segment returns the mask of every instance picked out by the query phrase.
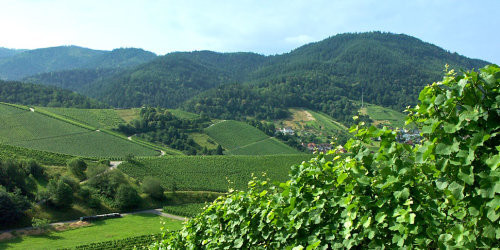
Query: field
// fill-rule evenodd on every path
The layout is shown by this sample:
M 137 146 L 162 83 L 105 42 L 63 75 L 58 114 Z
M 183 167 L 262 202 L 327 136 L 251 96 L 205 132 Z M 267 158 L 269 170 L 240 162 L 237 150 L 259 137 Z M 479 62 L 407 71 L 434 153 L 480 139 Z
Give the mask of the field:
M 257 176 L 261 176 L 263 172 L 267 173 L 267 177 L 274 181 L 284 181 L 288 179 L 288 173 L 292 165 L 299 164 L 312 158 L 312 155 L 301 154 L 303 155 L 282 155 L 260 156 L 169 156 L 160 158 L 140 159 L 134 164 L 126 162 L 117 167 L 128 175 L 142 181 L 145 176 L 153 176 L 159 178 L 164 186 L 168 189 L 175 183 L 178 190 L 187 190 L 210 191 L 225 192 L 230 188 L 242 190 L 247 188 L 247 184 L 253 173 Z M 232 181 L 231 185 L 228 181 Z
M 296 154 L 299 152 L 295 149 L 290 147 L 274 138 L 269 138 L 256 142 L 231 150 L 227 151 L 226 154 L 231 155 L 268 155 L 289 154 Z
M 268 136 L 258 129 L 245 123 L 236 121 L 222 121 L 211 126 L 204 131 L 225 149 L 226 149 L 226 154 L 231 155 L 259 155 L 282 154 L 296 154 L 298 151 L 273 138 Z
M 122 157 L 129 153 L 139 156 L 151 156 L 160 154 L 157 151 L 147 148 L 112 135 L 97 131 L 90 130 L 70 123 L 59 120 L 37 112 L 32 112 L 2 104 L 0 104 L 0 143 L 32 149 L 88 157 Z
M 38 107 L 34 110 L 42 109 L 71 119 L 91 126 L 97 128 L 108 128 L 108 129 L 117 127 L 120 124 L 126 122 L 117 114 L 116 110 L 110 109 L 88 109 L 66 108 L 60 108 Z
M 137 214 L 133 215 L 128 215 L 118 219 L 111 219 L 94 222 L 89 226 L 60 232 L 52 232 L 45 235 L 31 236 L 27 236 L 6 241 L 0 242 L 0 249 L 51 249 L 75 247 L 75 246 L 97 242 L 121 239 L 142 235 L 159 233 L 162 226 L 171 230 L 176 230 L 180 229 L 182 225 L 181 221 L 174 220 L 157 216 L 152 214 Z M 165 225 L 160 224 L 164 221 Z
M 375 105 L 370 104 L 366 104 L 366 107 L 359 111 L 363 114 L 367 114 L 374 121 L 374 125 L 379 125 L 379 124 L 392 126 L 393 127 L 403 127 L 406 118 L 405 114 L 396 111 L 391 109 Z

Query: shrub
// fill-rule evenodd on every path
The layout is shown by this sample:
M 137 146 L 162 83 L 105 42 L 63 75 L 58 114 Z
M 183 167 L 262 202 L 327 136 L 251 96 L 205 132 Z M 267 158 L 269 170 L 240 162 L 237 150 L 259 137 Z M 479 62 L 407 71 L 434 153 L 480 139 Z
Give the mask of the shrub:
M 75 158 L 68 161 L 67 165 L 74 176 L 81 180 L 83 180 L 87 177 L 86 176 L 84 171 L 87 169 L 87 165 L 83 159 L 79 158 Z
M 140 197 L 137 192 L 134 188 L 128 185 L 123 184 L 118 187 L 118 188 L 115 199 L 116 206 L 122 209 L 132 208 L 137 206 L 140 202 Z
M 143 181 L 141 187 L 143 192 L 149 195 L 154 199 L 159 199 L 157 200 L 164 198 L 164 188 L 163 188 L 159 179 L 154 177 L 148 176 L 143 179 Z
M 62 180 L 57 181 L 53 180 L 50 180 L 48 186 L 48 190 L 50 194 L 50 202 L 57 207 L 62 207 L 66 208 L 71 206 L 73 203 L 73 190 L 70 185 L 69 185 Z

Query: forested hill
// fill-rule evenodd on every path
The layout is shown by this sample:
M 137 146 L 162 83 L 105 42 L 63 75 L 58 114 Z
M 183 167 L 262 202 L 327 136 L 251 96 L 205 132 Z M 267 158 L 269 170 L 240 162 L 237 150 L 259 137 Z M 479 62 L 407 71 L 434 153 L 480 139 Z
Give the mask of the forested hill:
M 400 110 L 409 105 L 414 105 L 419 92 L 427 83 L 439 80 L 446 63 L 457 69 L 465 69 L 480 68 L 488 63 L 484 61 L 466 58 L 410 36 L 376 32 L 353 34 L 342 34 L 314 43 L 303 46 L 289 53 L 271 57 L 247 76 L 248 82 L 245 86 L 237 85 L 224 85 L 200 95 L 184 104 L 185 109 L 198 113 L 203 112 L 214 117 L 231 118 L 238 116 L 261 116 L 258 118 L 279 118 L 286 114 L 284 111 L 286 107 L 305 107 L 327 113 L 341 122 L 349 123 L 359 108 L 362 94 L 364 101 Z
M 244 77 L 257 68 L 259 64 L 266 60 L 266 57 L 252 53 L 218 53 L 207 51 L 199 51 L 189 53 L 181 52 L 171 53 L 148 63 L 109 78 L 99 80 L 89 85 L 82 93 L 103 100 L 114 106 L 123 107 L 135 107 L 145 105 L 168 107 L 175 107 L 198 94 L 222 84 L 242 81 Z
M 167 54 L 153 61 L 112 77 L 91 83 L 84 93 L 120 107 L 139 106 L 145 104 L 154 106 L 179 107 L 198 113 L 205 113 L 213 117 L 226 118 L 239 118 L 247 116 L 253 116 L 264 119 L 282 118 L 287 115 L 286 107 L 305 107 L 324 112 L 341 121 L 347 122 L 357 112 L 362 93 L 365 101 L 399 110 L 416 103 L 416 97 L 425 84 L 439 80 L 446 64 L 457 69 L 468 69 L 483 67 L 487 62 L 467 58 L 406 35 L 376 32 L 343 34 L 334 36 L 319 42 L 308 44 L 285 54 L 267 57 L 249 53 L 218 53 L 206 51 Z
M 68 90 L 61 89 L 54 87 L 37 85 L 33 84 L 9 81 L 8 82 L 0 80 L 0 102 L 28 105 L 39 106 L 62 107 L 87 108 L 103 108 L 108 106 L 95 100 Z
M 7 50 L 10 52 L 9 56 L 0 57 L 0 79 L 19 80 L 25 77 L 41 73 L 80 68 L 90 69 L 101 68 L 114 68 L 134 66 L 147 62 L 155 58 L 156 54 L 139 49 L 134 49 L 130 48 L 124 49 L 118 49 L 111 51 L 94 50 L 75 46 L 62 46 L 56 47 L 22 51 L 13 54 L 12 50 Z

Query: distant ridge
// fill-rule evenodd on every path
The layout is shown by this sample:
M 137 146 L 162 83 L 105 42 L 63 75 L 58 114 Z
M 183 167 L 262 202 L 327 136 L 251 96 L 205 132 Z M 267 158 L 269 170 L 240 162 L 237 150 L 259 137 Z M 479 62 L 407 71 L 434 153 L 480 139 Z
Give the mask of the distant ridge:
M 141 49 L 130 48 L 124 49 L 118 49 L 111 51 L 96 50 L 75 46 L 61 46 L 57 47 L 18 51 L 6 50 L 3 54 L 0 50 L 0 55 L 4 54 L 9 56 L 0 57 L 0 79 L 19 80 L 25 77 L 41 73 L 80 68 L 117 68 L 135 66 L 149 61 L 157 57 L 154 53 L 145 51 Z

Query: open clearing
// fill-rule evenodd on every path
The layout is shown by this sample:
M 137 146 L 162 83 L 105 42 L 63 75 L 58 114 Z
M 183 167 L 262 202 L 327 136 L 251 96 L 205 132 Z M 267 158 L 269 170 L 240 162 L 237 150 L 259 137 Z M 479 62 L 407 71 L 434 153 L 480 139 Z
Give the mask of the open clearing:
M 6 241 L 0 242 L 0 249 L 47 249 L 68 248 L 90 243 L 94 242 L 107 241 L 148 234 L 159 233 L 162 226 L 170 230 L 179 230 L 182 226 L 182 221 L 174 220 L 167 218 L 161 217 L 157 215 L 144 213 L 124 216 L 123 218 L 111 219 L 93 222 L 91 225 L 70 230 L 58 232 L 53 232 L 43 235 L 29 236 L 21 237 Z M 161 224 L 162 220 L 165 224 Z

